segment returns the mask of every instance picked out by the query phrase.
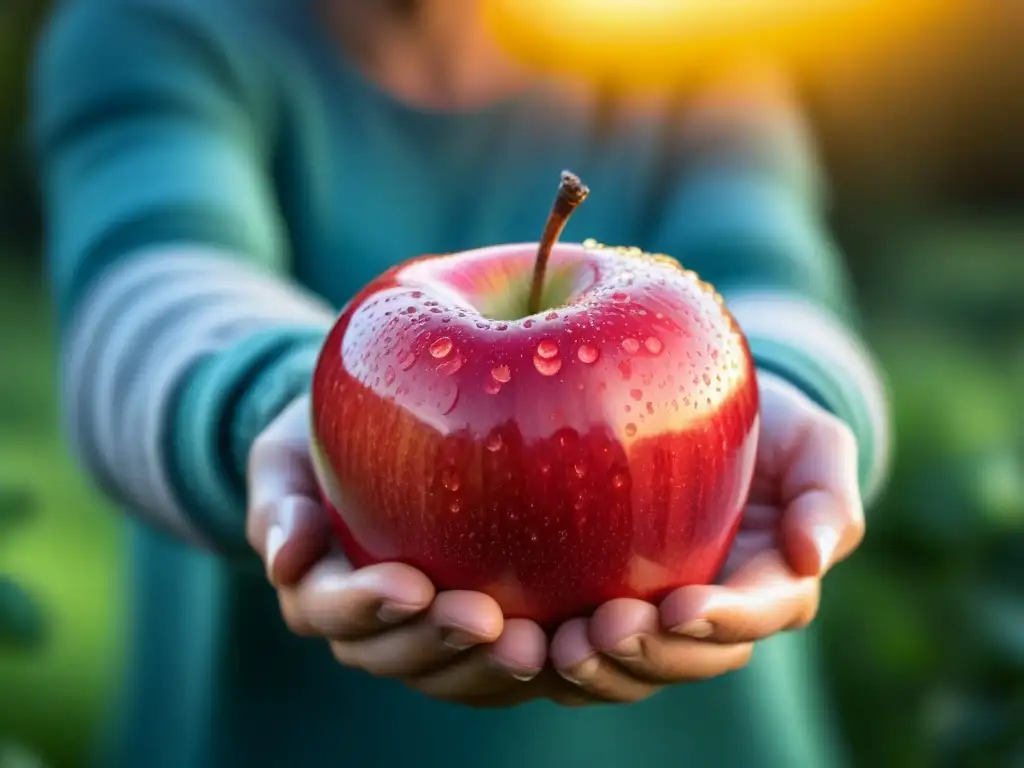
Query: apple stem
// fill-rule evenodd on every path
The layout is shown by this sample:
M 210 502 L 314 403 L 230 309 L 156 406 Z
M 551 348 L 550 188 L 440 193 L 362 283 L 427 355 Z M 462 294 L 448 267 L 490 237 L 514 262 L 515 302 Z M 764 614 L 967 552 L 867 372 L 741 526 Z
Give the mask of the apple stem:
M 551 253 L 573 212 L 588 197 L 590 190 L 576 175 L 568 171 L 563 171 L 559 188 L 540 241 L 535 262 L 532 282 L 528 305 L 528 315 L 539 313 L 545 277 Z

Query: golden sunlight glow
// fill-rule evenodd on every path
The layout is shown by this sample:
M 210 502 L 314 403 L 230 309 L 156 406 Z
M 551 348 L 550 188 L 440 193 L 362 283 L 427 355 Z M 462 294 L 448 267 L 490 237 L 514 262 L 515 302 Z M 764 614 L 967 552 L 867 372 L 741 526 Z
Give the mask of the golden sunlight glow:
M 927 24 L 963 0 L 485 0 L 485 17 L 494 33 L 511 54 L 527 64 L 554 73 L 636 85 L 673 83 L 688 75 L 698 75 L 742 57 L 763 56 L 792 61 L 807 61 L 820 57 L 855 54 L 881 38 L 896 41 L 909 34 L 927 34 Z

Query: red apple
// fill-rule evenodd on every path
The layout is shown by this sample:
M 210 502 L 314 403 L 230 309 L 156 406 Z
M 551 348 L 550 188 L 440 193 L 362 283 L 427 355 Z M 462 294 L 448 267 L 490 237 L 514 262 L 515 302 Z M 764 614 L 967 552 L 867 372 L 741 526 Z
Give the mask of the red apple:
M 393 268 L 366 286 L 343 310 L 320 355 L 312 387 L 312 452 L 317 474 L 343 550 L 357 568 L 385 561 L 402 561 L 422 570 L 440 589 L 473 589 L 494 596 L 508 616 L 534 619 L 547 626 L 590 611 L 610 598 L 629 597 L 657 600 L 676 587 L 711 582 L 719 572 L 736 532 L 752 478 L 759 422 L 755 373 L 746 340 L 714 290 L 670 258 L 593 243 L 553 245 L 568 215 L 586 192 L 574 203 L 561 194 L 542 244 L 509 244 L 449 255 L 421 257 Z M 529 312 L 531 279 L 538 286 L 539 312 Z

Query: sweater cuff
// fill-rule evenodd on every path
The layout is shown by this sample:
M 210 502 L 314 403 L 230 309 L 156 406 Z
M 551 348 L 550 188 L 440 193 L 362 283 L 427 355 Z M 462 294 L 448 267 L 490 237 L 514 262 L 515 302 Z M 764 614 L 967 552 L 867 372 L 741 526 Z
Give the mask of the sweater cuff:
M 866 506 L 873 504 L 884 485 L 890 465 L 891 440 L 887 395 L 876 365 L 859 340 L 828 310 L 802 298 L 777 294 L 752 294 L 731 299 L 729 307 L 747 337 L 757 369 L 779 376 L 800 389 L 813 401 L 849 425 L 857 438 L 859 449 L 859 482 Z
M 245 476 L 248 451 L 256 437 L 291 401 L 308 391 L 316 360 L 327 329 L 321 325 L 270 330 L 258 334 L 199 363 L 179 395 L 169 432 L 172 473 L 178 495 L 193 522 L 222 554 L 236 556 L 251 555 L 245 537 Z

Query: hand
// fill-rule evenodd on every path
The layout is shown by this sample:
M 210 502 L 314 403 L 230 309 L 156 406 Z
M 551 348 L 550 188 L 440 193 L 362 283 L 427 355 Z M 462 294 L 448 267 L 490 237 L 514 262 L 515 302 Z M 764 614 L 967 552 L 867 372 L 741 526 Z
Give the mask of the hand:
M 760 374 L 762 426 L 753 484 L 741 525 L 718 585 L 686 587 L 673 592 L 657 606 L 638 600 L 615 600 L 600 607 L 590 619 L 575 619 L 562 626 L 551 640 L 550 659 L 561 675 L 598 701 L 629 702 L 646 698 L 667 684 L 711 678 L 745 666 L 751 657 L 753 643 L 777 633 L 806 627 L 817 614 L 821 576 L 856 549 L 864 536 L 864 517 L 858 482 L 856 441 L 850 429 L 781 378 Z
M 309 456 L 308 399 L 302 398 L 280 415 L 255 442 L 249 459 L 247 539 L 264 560 L 269 580 L 276 587 L 283 615 L 289 627 L 299 635 L 325 638 L 340 663 L 380 676 L 396 678 L 431 697 L 478 706 L 506 706 L 542 695 L 547 684 L 536 679 L 545 663 L 548 649 L 544 633 L 533 621 L 505 620 L 495 600 L 483 594 L 463 591 L 437 592 L 426 575 L 408 566 L 392 563 L 356 570 L 333 548 L 328 516 L 320 503 Z

